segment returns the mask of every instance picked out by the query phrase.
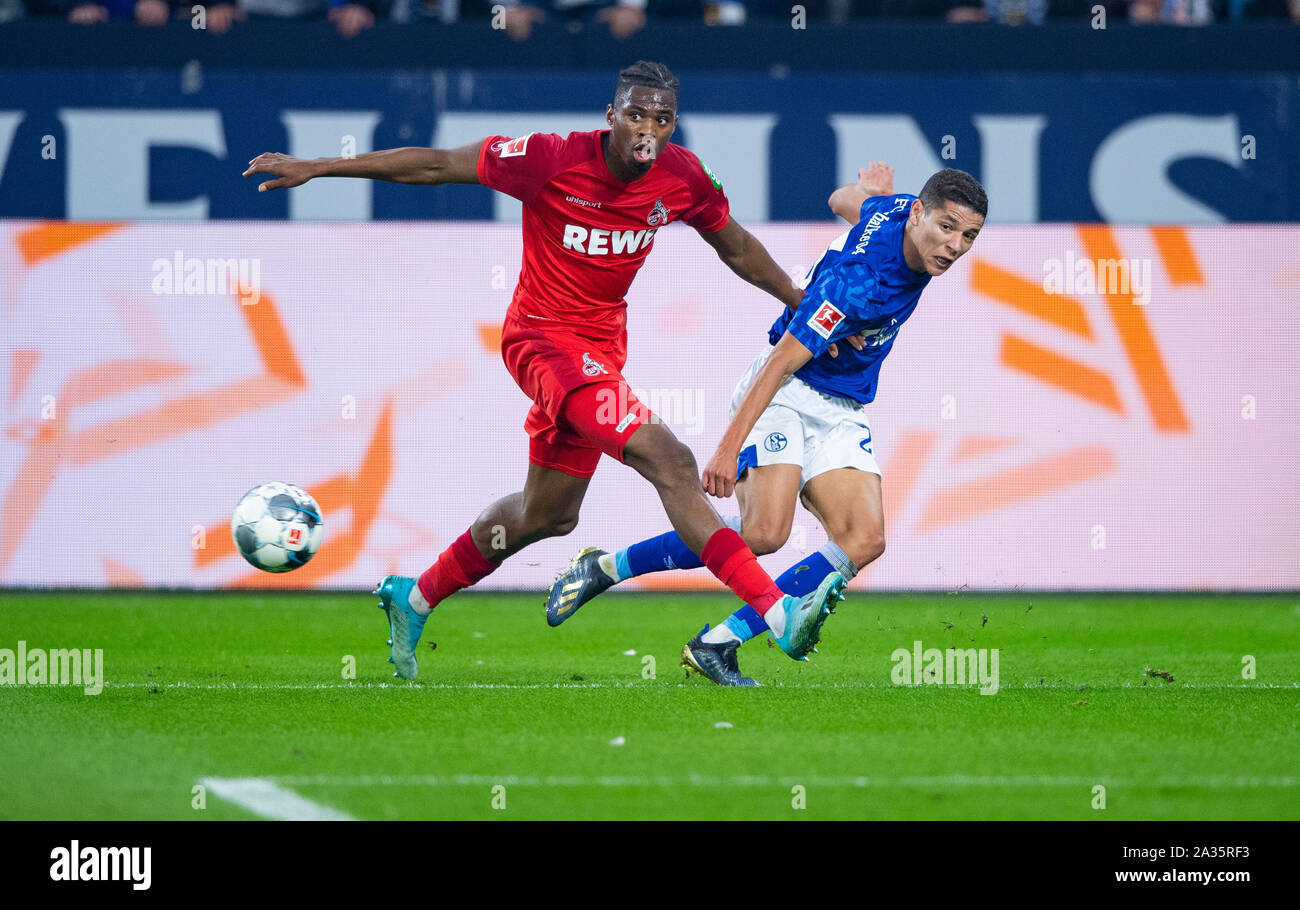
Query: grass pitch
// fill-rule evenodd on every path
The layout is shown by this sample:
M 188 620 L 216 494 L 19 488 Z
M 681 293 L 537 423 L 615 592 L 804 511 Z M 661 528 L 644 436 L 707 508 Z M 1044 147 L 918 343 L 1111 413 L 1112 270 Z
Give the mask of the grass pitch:
M 373 595 L 0 592 L 0 648 L 103 648 L 105 688 L 93 696 L 76 686 L 0 685 L 0 819 L 228 819 L 292 814 L 303 807 L 367 819 L 1300 819 L 1300 596 L 880 595 L 853 592 L 825 627 L 820 655 L 801 665 L 757 640 L 740 650 L 742 670 L 766 684 L 761 689 L 723 689 L 677 668 L 681 645 L 705 623 L 721 621 L 735 602 L 720 595 L 605 595 L 557 630 L 546 627 L 539 595 L 460 595 L 439 607 L 426 630 L 418 684 L 394 680 L 387 662 L 386 627 Z M 975 685 L 894 685 L 892 653 L 924 647 L 999 649 L 999 691 L 982 696 Z

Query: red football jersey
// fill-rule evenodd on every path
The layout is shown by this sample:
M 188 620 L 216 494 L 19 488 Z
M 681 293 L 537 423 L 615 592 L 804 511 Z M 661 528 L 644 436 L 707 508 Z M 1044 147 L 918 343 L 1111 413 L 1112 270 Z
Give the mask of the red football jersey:
M 609 337 L 625 327 L 626 291 L 651 248 L 656 230 L 677 219 L 699 230 L 713 233 L 727 225 L 729 206 L 720 184 L 691 151 L 669 143 L 645 175 L 627 184 L 614 178 L 604 161 L 601 139 L 609 130 L 571 133 L 566 139 L 554 134 L 535 133 L 516 138 L 493 136 L 483 143 L 476 166 L 479 183 L 522 200 L 523 263 L 510 308 L 523 318 L 555 321 L 566 329 L 595 337 Z

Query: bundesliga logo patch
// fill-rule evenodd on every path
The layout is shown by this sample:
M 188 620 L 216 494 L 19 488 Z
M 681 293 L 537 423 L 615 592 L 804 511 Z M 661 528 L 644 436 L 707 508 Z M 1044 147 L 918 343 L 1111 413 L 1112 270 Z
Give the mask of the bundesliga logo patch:
M 532 132 L 526 135 L 515 139 L 504 141 L 499 140 L 491 145 L 490 149 L 498 154 L 500 158 L 520 156 L 525 154 L 528 141 L 533 134 Z
M 825 339 L 829 339 L 835 328 L 844 319 L 844 314 L 829 302 L 825 301 L 815 314 L 809 319 L 807 324 L 819 335 Z

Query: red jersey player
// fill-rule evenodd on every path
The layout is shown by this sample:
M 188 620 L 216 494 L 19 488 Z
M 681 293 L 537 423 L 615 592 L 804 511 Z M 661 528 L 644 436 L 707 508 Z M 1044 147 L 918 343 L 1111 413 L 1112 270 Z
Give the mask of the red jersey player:
M 716 577 L 763 616 L 776 633 L 798 634 L 820 621 L 842 595 L 843 577 L 832 572 L 815 591 L 799 599 L 782 593 L 735 530 L 725 526 L 704 493 L 694 455 L 633 396 L 621 372 L 626 359 L 625 293 L 652 246 L 656 229 L 679 219 L 697 230 L 736 274 L 796 309 L 804 295 L 749 233 L 731 218 L 721 184 L 690 151 L 668 142 L 676 127 L 678 80 L 663 64 L 640 62 L 620 72 L 613 104 L 606 106 L 607 130 L 559 135 L 494 136 L 457 149 L 399 148 L 344 158 L 304 160 L 276 153 L 258 155 L 243 175 L 274 174 L 258 191 L 298 186 L 318 176 L 358 177 L 413 184 L 480 183 L 522 200 L 524 252 L 520 276 L 502 331 L 502 357 L 515 380 L 534 403 L 524 424 L 530 439 L 528 471 L 523 490 L 492 503 L 418 580 L 388 575 L 376 590 L 390 623 L 391 657 L 399 676 L 412 680 L 418 673 L 415 649 L 430 611 L 444 598 L 485 578 L 508 556 L 541 539 L 570 533 L 577 524 L 580 505 L 602 453 L 624 462 L 655 486 L 673 527 Z

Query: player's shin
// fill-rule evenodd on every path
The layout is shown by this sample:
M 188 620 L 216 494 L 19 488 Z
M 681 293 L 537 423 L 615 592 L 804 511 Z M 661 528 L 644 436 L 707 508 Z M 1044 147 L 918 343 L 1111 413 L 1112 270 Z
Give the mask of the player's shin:
M 701 640 L 707 644 L 722 644 L 729 641 L 743 643 L 767 631 L 769 627 L 762 616 L 747 603 L 717 626 L 703 633 Z
M 737 532 L 725 526 L 713 534 L 705 544 L 700 554 L 704 563 L 712 573 L 739 597 L 754 608 L 760 615 L 764 614 L 783 597 L 782 591 L 758 563 L 756 557 Z
M 675 531 L 671 531 L 637 543 L 617 552 L 603 555 L 600 559 L 600 567 L 615 583 L 634 577 L 655 572 L 673 569 L 693 569 L 703 567 L 705 562 L 688 547 Z M 740 516 L 725 516 L 721 519 L 726 527 L 739 532 L 741 521 Z
M 482 556 L 472 538 L 471 533 L 468 529 L 442 553 L 437 560 L 418 580 L 418 588 L 428 605 L 427 610 L 421 610 L 418 604 L 412 602 L 412 608 L 420 612 L 431 610 L 441 601 L 455 592 L 471 586 L 491 574 L 500 565 Z
M 847 583 L 859 571 L 842 549 L 832 541 L 789 568 L 775 580 L 783 593 L 796 597 L 802 597 L 816 590 L 827 575 L 834 571 L 839 571 Z M 768 618 L 779 625 L 783 616 L 769 611 L 764 616 L 747 603 L 717 626 L 704 634 L 703 639 L 705 643 L 717 644 L 732 640 L 743 643 L 769 630 Z M 779 636 L 784 630 L 775 628 L 774 633 Z

